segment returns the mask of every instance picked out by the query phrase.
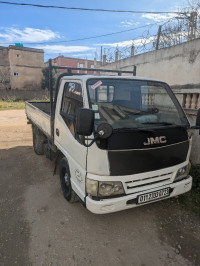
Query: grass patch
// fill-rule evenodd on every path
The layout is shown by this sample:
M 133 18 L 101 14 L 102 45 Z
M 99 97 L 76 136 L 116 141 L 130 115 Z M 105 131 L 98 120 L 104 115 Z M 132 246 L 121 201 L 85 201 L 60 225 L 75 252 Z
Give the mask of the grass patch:
M 25 102 L 21 100 L 17 99 L 13 100 L 0 100 L 0 111 L 3 110 L 10 110 L 21 109 L 25 109 Z M 29 101 L 36 102 L 40 101 L 44 102 L 48 102 L 51 100 L 49 99 L 40 100 L 36 99 L 33 99 Z
M 187 193 L 180 196 L 179 197 L 179 201 L 188 209 L 192 210 L 199 218 L 200 220 L 200 164 L 198 165 L 192 165 L 190 172 L 190 174 L 193 178 L 193 183 L 191 191 Z
M 1 99 L 0 104 L 0 110 L 8 110 L 21 109 L 25 109 L 25 102 L 23 101 L 2 101 Z

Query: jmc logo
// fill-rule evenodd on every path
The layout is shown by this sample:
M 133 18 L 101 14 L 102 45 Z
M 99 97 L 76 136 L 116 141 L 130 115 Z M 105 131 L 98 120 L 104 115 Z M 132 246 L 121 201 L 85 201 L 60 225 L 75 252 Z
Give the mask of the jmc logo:
M 153 138 L 154 137 L 147 138 L 147 142 L 142 143 L 146 146 L 147 145 L 159 144 L 162 143 L 160 144 L 165 143 L 167 142 L 166 137 L 167 136 L 159 136 L 161 137 L 157 137 Z

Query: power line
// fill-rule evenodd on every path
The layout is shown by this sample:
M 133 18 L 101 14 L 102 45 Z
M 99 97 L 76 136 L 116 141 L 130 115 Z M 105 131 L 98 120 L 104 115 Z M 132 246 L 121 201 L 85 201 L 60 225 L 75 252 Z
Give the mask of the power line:
M 19 3 L 4 1 L 0 1 L 0 4 L 4 4 L 22 6 L 27 6 L 43 8 L 49 8 L 71 10 L 87 11 L 98 12 L 104 12 L 121 13 L 130 13 L 143 14 L 141 13 L 150 14 L 182 14 L 186 12 L 161 11 L 143 11 L 125 10 L 119 10 L 101 9 L 84 8 L 68 7 L 61 6 L 47 5 L 33 4 L 23 3 Z
M 49 44 L 66 43 L 78 41 L 93 39 L 103 37 L 109 36 L 122 33 L 132 31 L 143 28 L 152 26 L 157 25 L 158 25 L 158 22 L 157 22 L 155 23 L 154 23 L 142 26 L 135 28 L 130 29 L 116 32 L 100 35 L 99 35 L 88 37 L 76 39 L 63 41 L 41 42 L 36 42 L 22 43 L 26 45 L 31 44 Z M 0 43 L 0 44 L 4 44 L 9 45 L 14 43 L 15 42 L 11 43 L 12 42 L 8 43 Z M 162 20 L 161 22 L 163 22 Z

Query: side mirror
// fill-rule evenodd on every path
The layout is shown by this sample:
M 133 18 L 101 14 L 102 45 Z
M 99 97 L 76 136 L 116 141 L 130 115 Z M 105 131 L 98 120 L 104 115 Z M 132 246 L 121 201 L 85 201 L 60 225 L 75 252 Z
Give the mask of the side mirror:
M 93 133 L 94 123 L 94 111 L 90 109 L 89 109 L 82 108 L 78 110 L 76 118 L 76 122 L 75 129 L 76 127 L 76 132 L 78 135 L 89 136 Z
M 198 109 L 197 114 L 196 122 L 196 126 L 200 126 L 200 109 Z

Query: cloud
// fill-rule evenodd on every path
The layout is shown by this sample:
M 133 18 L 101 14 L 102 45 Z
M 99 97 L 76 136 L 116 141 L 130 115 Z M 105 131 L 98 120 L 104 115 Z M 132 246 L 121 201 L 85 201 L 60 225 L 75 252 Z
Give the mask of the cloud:
M 62 37 L 58 32 L 54 32 L 51 30 L 46 30 L 34 28 L 26 27 L 22 29 L 17 28 L 15 27 L 5 28 L 1 27 L 0 30 L 0 42 L 11 43 L 18 43 L 16 42 L 24 43 L 39 43 L 51 41 L 57 39 L 61 39 Z M 53 54 L 71 54 L 73 53 L 77 55 L 85 56 L 85 57 L 90 55 L 90 54 L 96 49 L 88 46 L 73 46 L 48 44 L 34 45 L 32 44 L 31 47 L 42 49 L 46 52 L 44 53 Z
M 140 22 L 136 22 L 133 20 L 123 20 L 125 21 L 121 21 L 121 25 L 122 27 L 126 27 L 127 28 L 132 26 L 136 26 L 140 25 Z
M 156 22 L 158 22 L 168 20 L 172 18 L 177 16 L 177 14 L 167 14 L 169 15 L 161 14 L 150 14 L 146 13 L 148 14 L 142 14 L 142 18 L 144 18 L 155 21 Z
M 103 46 L 118 47 L 127 47 L 133 45 L 138 47 L 139 46 L 143 46 L 141 45 L 147 44 L 153 41 L 154 40 L 154 36 L 147 38 L 142 38 L 134 40 L 129 40 L 120 42 L 110 43 L 98 44 L 96 45 Z
M 42 45 L 38 46 L 35 46 L 35 48 L 42 49 L 47 53 L 51 54 L 55 54 L 62 53 L 60 54 L 75 53 L 82 53 L 90 51 L 95 50 L 95 48 L 93 48 L 86 46 L 73 46 L 57 45 Z
M 51 30 L 44 30 L 35 28 L 31 28 L 27 27 L 23 29 L 19 29 L 12 27 L 8 28 L 0 28 L 0 39 L 2 39 L 6 42 L 14 43 L 17 42 L 39 42 L 48 41 L 57 38 L 61 38 L 60 34 Z
M 94 54 L 90 53 L 79 53 L 77 54 L 73 54 L 70 56 L 75 57 L 80 58 L 78 57 L 85 58 L 90 58 L 94 57 Z

